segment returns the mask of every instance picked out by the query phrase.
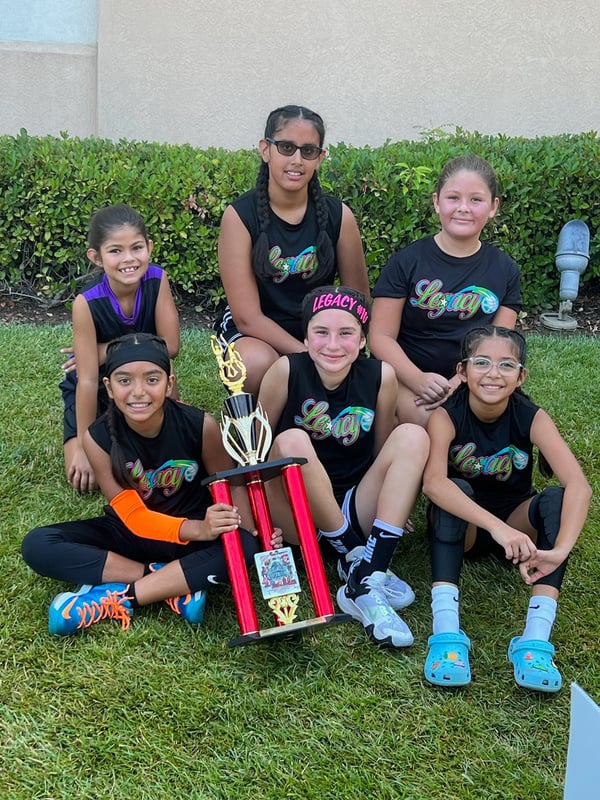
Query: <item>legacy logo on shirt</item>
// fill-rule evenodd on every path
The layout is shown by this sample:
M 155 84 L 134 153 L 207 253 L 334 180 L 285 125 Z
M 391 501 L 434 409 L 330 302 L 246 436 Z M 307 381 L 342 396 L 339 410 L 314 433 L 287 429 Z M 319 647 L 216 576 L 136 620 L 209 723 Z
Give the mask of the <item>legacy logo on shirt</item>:
M 302 275 L 305 279 L 314 272 L 318 264 L 317 257 L 316 248 L 314 245 L 308 247 L 296 256 L 286 258 L 281 256 L 281 247 L 275 246 L 269 251 L 269 261 L 278 274 L 274 276 L 273 281 L 278 284 L 283 282 L 291 275 Z
M 461 320 L 471 319 L 480 308 L 487 314 L 493 314 L 499 308 L 499 299 L 494 293 L 487 289 L 473 285 L 464 288 L 456 292 L 443 292 L 443 282 L 439 279 L 431 280 L 423 279 L 416 284 L 415 291 L 416 297 L 410 297 L 411 306 L 429 311 L 426 316 L 430 319 L 436 319 L 446 312 L 456 313 Z
M 127 462 L 126 466 L 130 471 L 131 476 L 138 484 L 141 495 L 144 500 L 151 496 L 154 489 L 161 490 L 166 498 L 180 489 L 184 480 L 188 482 L 193 481 L 198 472 L 199 467 L 197 461 L 179 460 L 169 460 L 155 470 L 145 470 L 140 460 L 136 458 L 136 462 Z
M 459 472 L 469 478 L 485 475 L 493 477 L 500 481 L 507 481 L 514 468 L 521 470 L 527 466 L 529 458 L 527 454 L 515 446 L 511 445 L 489 456 L 475 456 L 476 447 L 475 443 L 470 442 L 463 445 L 458 445 L 450 449 L 450 464 Z
M 367 433 L 372 425 L 374 418 L 374 411 L 360 406 L 352 407 L 347 407 L 332 419 L 329 413 L 329 403 L 325 401 L 317 401 L 311 398 L 303 402 L 301 409 L 302 416 L 298 415 L 294 416 L 294 424 L 310 432 L 312 438 L 319 440 L 332 436 L 346 446 L 353 444 L 358 439 L 361 429 Z

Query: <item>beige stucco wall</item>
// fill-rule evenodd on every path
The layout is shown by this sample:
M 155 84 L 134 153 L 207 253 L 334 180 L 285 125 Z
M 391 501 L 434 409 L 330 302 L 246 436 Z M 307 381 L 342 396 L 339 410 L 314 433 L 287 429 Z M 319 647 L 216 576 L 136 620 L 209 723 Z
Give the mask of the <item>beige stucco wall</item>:
M 59 135 L 61 131 L 68 131 L 71 136 L 87 136 L 97 132 L 96 94 L 96 46 L 24 42 L 0 42 L 0 72 L 1 80 L 0 133 L 17 134 L 22 127 L 32 135 Z
M 288 101 L 307 105 L 322 113 L 328 126 L 328 141 L 378 145 L 386 139 L 417 138 L 423 129 L 461 127 L 482 132 L 529 136 L 599 129 L 600 7 L 597 0 L 475 0 L 461 4 L 448 0 L 330 0 L 308 4 L 235 0 L 103 0 L 99 3 L 97 97 L 91 71 L 93 60 L 91 53 L 21 54 L 20 62 L 10 61 L 10 50 L 0 46 L 0 74 L 8 76 L 13 108 L 0 107 L 0 131 L 13 132 L 23 125 L 33 133 L 68 131 L 73 134 L 191 143 L 200 146 L 252 147 L 257 143 L 268 111 Z

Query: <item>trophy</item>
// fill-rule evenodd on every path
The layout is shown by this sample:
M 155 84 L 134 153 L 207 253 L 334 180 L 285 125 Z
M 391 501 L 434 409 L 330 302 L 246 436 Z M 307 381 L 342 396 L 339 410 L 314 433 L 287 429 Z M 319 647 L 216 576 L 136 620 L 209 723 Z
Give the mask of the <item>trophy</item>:
M 221 417 L 221 428 L 224 447 L 239 467 L 214 474 L 205 479 L 214 501 L 232 504 L 230 485 L 245 484 L 262 549 L 255 557 L 262 594 L 275 616 L 276 627 L 260 629 L 238 529 L 226 532 L 222 539 L 241 634 L 229 642 L 230 647 L 260 642 L 277 637 L 287 637 L 294 632 L 350 620 L 348 615 L 335 613 L 317 540 L 300 466 L 307 461 L 302 458 L 288 458 L 271 461 L 265 461 L 272 442 L 272 433 L 267 417 L 252 395 L 242 391 L 247 369 L 233 346 L 212 335 L 211 346 L 219 367 L 219 376 L 229 392 Z M 301 588 L 291 547 L 274 549 L 271 544 L 273 524 L 266 496 L 265 483 L 278 476 L 282 478 L 288 496 L 316 616 L 307 620 L 296 620 Z

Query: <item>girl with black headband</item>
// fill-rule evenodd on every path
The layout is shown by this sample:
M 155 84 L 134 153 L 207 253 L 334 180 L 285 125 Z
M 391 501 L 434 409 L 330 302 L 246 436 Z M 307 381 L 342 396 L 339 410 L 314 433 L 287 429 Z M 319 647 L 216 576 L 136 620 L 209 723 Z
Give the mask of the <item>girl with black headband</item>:
M 56 635 L 69 635 L 105 618 L 118 619 L 126 630 L 135 608 L 162 600 L 192 625 L 203 621 L 207 590 L 211 584 L 228 582 L 228 574 L 220 535 L 238 526 L 254 527 L 244 488 L 231 487 L 235 506 L 212 502 L 209 491 L 201 482 L 209 475 L 234 466 L 224 449 L 218 424 L 209 414 L 197 408 L 170 399 L 174 381 L 167 342 L 155 335 L 138 333 L 126 335 L 108 344 L 105 383 L 110 400 L 108 410 L 91 425 L 84 438 L 84 447 L 108 503 L 103 517 L 61 523 L 34 529 L 24 539 L 21 550 L 27 563 L 42 576 L 82 585 L 77 591 L 68 591 L 56 596 L 49 609 L 49 630 Z M 248 563 L 258 549 L 255 538 L 244 528 L 240 528 L 241 540 Z M 280 547 L 282 537 L 274 531 L 272 544 Z
M 411 587 L 388 569 L 421 486 L 422 473 L 429 450 L 428 434 L 421 426 L 407 424 L 396 427 L 395 414 L 397 382 L 391 365 L 361 355 L 368 329 L 370 311 L 366 296 L 345 286 L 326 286 L 313 290 L 304 301 L 302 318 L 306 351 L 281 357 L 266 373 L 258 396 L 276 434 L 270 458 L 303 457 L 308 461 L 302 468 L 313 517 L 323 545 L 338 557 L 338 572 L 345 585 L 336 592 L 339 607 L 362 624 L 373 641 L 381 645 L 401 648 L 413 643 L 413 634 L 397 612 L 415 600 Z M 275 479 L 266 484 L 274 519 L 290 542 L 295 542 L 294 528 L 282 483 Z
M 521 390 L 527 374 L 525 339 L 516 331 L 501 327 L 485 326 L 472 330 L 463 341 L 461 358 L 456 370 L 461 385 L 444 406 L 433 411 L 428 428 L 431 440 L 431 452 L 424 476 L 424 491 L 434 503 L 430 509 L 433 631 L 424 670 L 427 681 L 443 687 L 464 686 L 472 680 L 469 661 L 470 641 L 459 624 L 459 581 L 463 559 L 492 554 L 517 566 L 525 583 L 532 588 L 523 634 L 512 639 L 507 652 L 518 686 L 545 692 L 558 692 L 563 681 L 553 660 L 554 647 L 549 640 L 557 608 L 557 601 L 570 553 L 584 525 L 592 492 L 576 459 L 548 414 L 532 402 Z M 534 446 L 543 454 L 562 485 L 549 486 L 537 494 L 532 484 Z
M 233 342 L 247 369 L 244 390 L 257 395 L 262 376 L 281 354 L 300 352 L 305 349 L 300 321 L 302 300 L 311 288 L 333 283 L 338 275 L 341 282 L 368 294 L 369 286 L 362 244 L 356 221 L 350 209 L 338 199 L 323 193 L 318 178 L 318 168 L 327 154 L 324 148 L 325 129 L 322 117 L 303 106 L 289 105 L 274 110 L 269 115 L 259 148 L 262 161 L 255 188 L 232 203 L 223 213 L 219 242 L 219 269 L 228 304 L 214 328 L 228 342 Z

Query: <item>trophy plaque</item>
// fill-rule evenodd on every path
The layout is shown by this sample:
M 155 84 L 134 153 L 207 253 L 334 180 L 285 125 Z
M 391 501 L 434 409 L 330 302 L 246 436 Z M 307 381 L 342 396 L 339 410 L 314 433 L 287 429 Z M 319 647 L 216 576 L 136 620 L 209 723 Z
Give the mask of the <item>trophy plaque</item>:
M 247 369 L 233 346 L 212 335 L 211 346 L 219 367 L 219 374 L 230 395 L 225 401 L 220 423 L 224 447 L 239 467 L 214 474 L 205 479 L 214 501 L 232 504 L 230 485 L 245 485 L 262 549 L 254 558 L 262 595 L 275 616 L 276 626 L 260 630 L 253 596 L 238 529 L 226 532 L 222 539 L 241 634 L 229 642 L 230 647 L 260 642 L 321 626 L 348 621 L 349 615 L 335 613 L 317 540 L 300 466 L 307 461 L 301 457 L 266 461 L 272 440 L 272 432 L 266 416 L 251 394 L 242 391 Z M 287 492 L 311 595 L 315 618 L 297 620 L 297 610 L 301 588 L 291 547 L 272 549 L 271 540 L 273 525 L 264 484 L 275 477 L 281 477 Z

